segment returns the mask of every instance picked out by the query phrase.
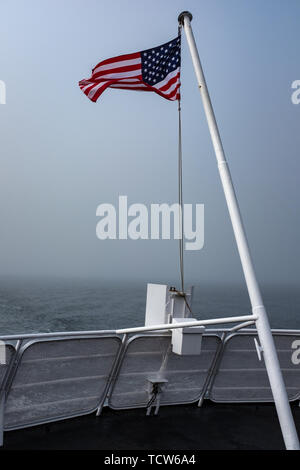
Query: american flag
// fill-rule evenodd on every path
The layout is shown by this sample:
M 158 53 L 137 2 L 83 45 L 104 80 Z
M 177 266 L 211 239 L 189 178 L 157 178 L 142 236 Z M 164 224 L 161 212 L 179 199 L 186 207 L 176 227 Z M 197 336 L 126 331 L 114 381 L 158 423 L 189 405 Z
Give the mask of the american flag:
M 107 87 L 140 91 L 152 91 L 169 100 L 174 101 L 180 99 L 180 83 L 181 37 L 180 36 L 162 45 L 139 52 L 123 55 L 105 60 L 97 64 L 92 71 L 92 76 L 88 79 L 83 79 L 78 83 L 81 89 L 91 101 L 96 102 L 99 97 Z

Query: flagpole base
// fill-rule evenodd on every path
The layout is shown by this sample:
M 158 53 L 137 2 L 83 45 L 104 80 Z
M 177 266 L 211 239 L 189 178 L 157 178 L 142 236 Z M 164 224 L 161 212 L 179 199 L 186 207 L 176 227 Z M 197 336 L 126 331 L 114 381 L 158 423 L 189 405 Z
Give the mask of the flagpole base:
M 183 26 L 184 24 L 184 17 L 187 16 L 191 22 L 193 17 L 192 14 L 188 11 L 184 11 L 179 14 L 178 19 L 179 24 Z

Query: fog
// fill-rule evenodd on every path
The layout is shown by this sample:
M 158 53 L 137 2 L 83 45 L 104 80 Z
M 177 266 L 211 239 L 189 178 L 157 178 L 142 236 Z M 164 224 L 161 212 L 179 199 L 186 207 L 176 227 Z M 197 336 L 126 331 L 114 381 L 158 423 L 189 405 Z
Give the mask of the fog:
M 119 195 L 127 195 L 129 204 L 177 203 L 177 104 L 152 93 L 107 89 L 96 104 L 90 102 L 77 86 L 78 80 L 90 76 L 91 68 L 99 61 L 116 55 L 138 51 L 166 42 L 177 35 L 177 17 L 181 10 L 190 10 L 194 17 L 192 25 L 235 185 L 258 277 L 264 283 L 297 284 L 300 279 L 299 256 L 299 184 L 300 106 L 291 102 L 291 83 L 299 78 L 299 25 L 300 5 L 298 1 L 258 0 L 152 1 L 150 6 L 144 1 L 56 0 L 1 1 L 0 80 L 6 84 L 6 104 L 0 104 L 1 167 L 0 176 L 0 277 L 70 277 L 168 282 L 179 277 L 178 240 L 99 240 L 96 236 L 96 207 L 103 202 L 118 205 Z M 186 42 L 183 35 L 182 56 L 183 185 L 184 203 L 205 204 L 205 240 L 202 250 L 185 252 L 186 279 L 198 283 L 205 281 L 222 283 L 242 281 L 243 277 L 200 97 Z

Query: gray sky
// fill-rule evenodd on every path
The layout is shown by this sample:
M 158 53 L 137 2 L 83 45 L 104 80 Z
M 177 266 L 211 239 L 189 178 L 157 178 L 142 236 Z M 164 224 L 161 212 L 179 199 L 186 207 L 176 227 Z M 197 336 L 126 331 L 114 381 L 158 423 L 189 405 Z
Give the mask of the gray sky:
M 96 277 L 107 279 L 141 279 L 166 282 L 177 277 L 178 267 L 177 241 L 101 241 L 96 238 L 96 206 L 104 202 L 117 204 L 118 195 L 127 195 L 129 203 L 172 203 L 177 201 L 177 105 L 153 94 L 108 89 L 96 104 L 90 103 L 77 86 L 78 80 L 90 76 L 91 68 L 102 59 L 155 46 L 177 36 L 177 13 L 188 8 L 195 16 L 192 24 L 240 204 L 259 279 L 264 282 L 296 283 L 300 280 L 299 257 L 300 224 L 299 219 L 299 122 L 300 106 L 291 103 L 291 83 L 299 77 L 299 26 L 300 4 L 298 0 L 254 0 L 152 1 L 150 7 L 147 1 L 55 0 L 3 0 L 1 4 L 0 79 L 5 81 L 7 89 L 7 105 L 0 105 L 1 162 L 0 183 L 0 276 L 37 276 L 42 275 Z M 183 147 L 184 151 L 184 201 L 191 203 L 205 203 L 205 246 L 200 252 L 186 252 L 186 276 L 195 282 L 210 281 L 241 281 L 242 275 L 201 102 L 186 43 L 183 36 L 182 64 Z

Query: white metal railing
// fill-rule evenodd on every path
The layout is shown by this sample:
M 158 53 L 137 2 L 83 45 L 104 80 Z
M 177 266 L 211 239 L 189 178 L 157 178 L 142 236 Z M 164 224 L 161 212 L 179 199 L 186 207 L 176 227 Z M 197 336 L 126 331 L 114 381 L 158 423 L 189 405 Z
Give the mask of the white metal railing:
M 7 367 L 7 373 L 4 381 L 2 381 L 0 393 L 0 417 L 0 442 L 4 427 L 3 418 L 6 399 L 19 366 L 23 346 L 29 344 L 27 340 L 41 340 L 72 339 L 108 337 L 116 335 L 122 339 L 122 344 L 116 356 L 116 359 L 107 382 L 104 395 L 97 409 L 99 415 L 110 391 L 112 381 L 117 378 L 119 368 L 124 356 L 124 351 L 128 338 L 128 334 L 135 333 L 160 332 L 161 335 L 170 335 L 168 331 L 174 328 L 191 327 L 200 325 L 213 325 L 219 323 L 244 321 L 230 328 L 214 329 L 209 329 L 204 335 L 214 334 L 220 337 L 220 342 L 214 354 L 214 358 L 202 390 L 199 390 L 199 406 L 201 405 L 205 397 L 208 397 L 224 353 L 224 349 L 227 339 L 236 334 L 238 330 L 242 330 L 242 333 L 256 335 L 256 329 L 252 329 L 246 328 L 254 323 L 255 319 L 252 315 L 227 318 L 222 318 L 211 320 L 205 320 L 176 324 L 155 325 L 151 326 L 113 330 L 84 331 L 66 332 L 40 333 L 32 333 L 20 335 L 7 335 L 0 337 L 1 340 L 10 343 L 15 342 L 15 353 Z M 273 330 L 273 333 L 279 335 L 295 335 L 300 336 L 300 330 Z M 299 397 L 300 395 L 300 383 L 299 385 Z
M 250 321 L 251 323 L 256 321 L 258 316 L 252 315 L 242 315 L 244 316 L 229 317 L 213 319 L 201 320 L 187 322 L 173 323 L 154 325 L 121 329 L 115 330 L 116 334 L 125 334 L 144 332 L 151 331 L 166 330 L 179 328 L 201 326 L 212 325 L 229 323 L 246 322 Z

